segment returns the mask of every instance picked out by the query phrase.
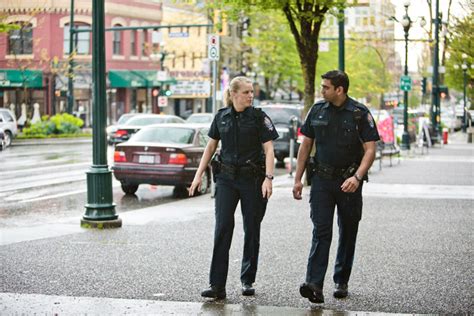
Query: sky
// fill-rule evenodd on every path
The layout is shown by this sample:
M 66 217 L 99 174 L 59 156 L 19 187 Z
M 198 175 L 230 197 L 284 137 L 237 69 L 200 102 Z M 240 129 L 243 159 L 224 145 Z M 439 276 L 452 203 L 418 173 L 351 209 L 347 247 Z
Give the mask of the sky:
M 408 10 L 408 14 L 413 21 L 420 16 L 424 16 L 427 22 L 429 19 L 429 8 L 426 0 L 411 0 L 411 2 Z M 409 71 L 418 71 L 418 59 L 421 58 L 422 47 L 427 43 L 412 43 L 409 43 L 408 64 Z M 419 20 L 413 24 L 409 32 L 409 39 L 413 39 L 428 38 L 426 31 L 420 27 Z M 465 12 L 461 5 L 461 4 L 471 0 L 452 0 L 451 11 L 451 16 L 455 15 L 456 17 L 465 16 Z M 401 20 L 405 14 L 404 0 L 391 0 L 396 9 L 396 19 Z M 396 42 L 396 49 L 400 55 L 403 66 L 405 62 L 405 45 L 404 41 Z M 443 20 L 447 20 L 446 19 L 449 0 L 439 0 L 440 12 L 443 12 Z M 395 23 L 395 37 L 398 39 L 404 39 L 404 34 L 403 27 L 399 23 Z M 436 0 L 432 0 L 433 4 L 433 15 L 434 17 L 435 4 Z M 424 27 L 428 29 L 429 25 L 428 24 Z M 441 41 L 441 34 L 440 32 L 440 43 Z

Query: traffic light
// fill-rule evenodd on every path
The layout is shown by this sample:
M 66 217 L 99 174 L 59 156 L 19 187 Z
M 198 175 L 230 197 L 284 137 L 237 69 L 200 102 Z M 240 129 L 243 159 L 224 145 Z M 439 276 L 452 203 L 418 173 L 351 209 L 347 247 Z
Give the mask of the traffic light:
M 425 93 L 426 95 L 427 89 L 426 91 L 427 85 L 427 78 L 425 77 L 423 77 L 421 83 L 421 88 L 423 96 Z
M 214 12 L 213 23 L 216 28 L 216 33 L 221 36 L 227 36 L 228 32 L 227 18 L 225 13 L 223 11 L 215 9 Z
M 166 96 L 168 97 L 172 95 L 172 90 L 171 92 L 170 87 L 168 84 L 163 90 L 163 94 L 161 95 Z

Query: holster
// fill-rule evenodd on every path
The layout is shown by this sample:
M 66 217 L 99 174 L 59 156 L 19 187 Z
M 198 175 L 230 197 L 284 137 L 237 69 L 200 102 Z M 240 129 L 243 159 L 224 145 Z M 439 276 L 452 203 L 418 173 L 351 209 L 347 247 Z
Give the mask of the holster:
M 221 171 L 222 162 L 221 159 L 220 155 L 216 153 L 211 160 L 211 168 L 213 177 L 213 181 L 216 182 L 216 175 L 220 173 Z

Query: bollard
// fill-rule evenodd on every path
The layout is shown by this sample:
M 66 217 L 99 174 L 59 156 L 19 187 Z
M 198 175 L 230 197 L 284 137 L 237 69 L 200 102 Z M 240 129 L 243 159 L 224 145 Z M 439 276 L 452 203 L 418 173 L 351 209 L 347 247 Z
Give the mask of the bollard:
M 447 144 L 448 142 L 448 130 L 447 128 L 443 128 L 442 133 L 443 144 Z
M 473 134 L 473 130 L 472 127 L 470 128 L 468 128 L 467 133 L 467 141 L 468 143 L 472 143 Z

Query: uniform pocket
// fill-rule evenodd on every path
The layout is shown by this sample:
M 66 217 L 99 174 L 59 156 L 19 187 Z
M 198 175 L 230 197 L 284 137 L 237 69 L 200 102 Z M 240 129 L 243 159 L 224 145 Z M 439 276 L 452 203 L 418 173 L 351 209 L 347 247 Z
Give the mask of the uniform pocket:
M 324 143 L 325 142 L 325 138 L 327 131 L 327 129 L 329 122 L 327 119 L 321 118 L 312 119 L 310 124 L 313 129 L 314 128 L 316 141 L 320 143 Z
M 353 122 L 344 121 L 338 133 L 338 137 L 337 142 L 340 145 L 351 145 L 356 144 L 359 142 L 358 135 L 358 131 L 357 131 L 355 123 Z

